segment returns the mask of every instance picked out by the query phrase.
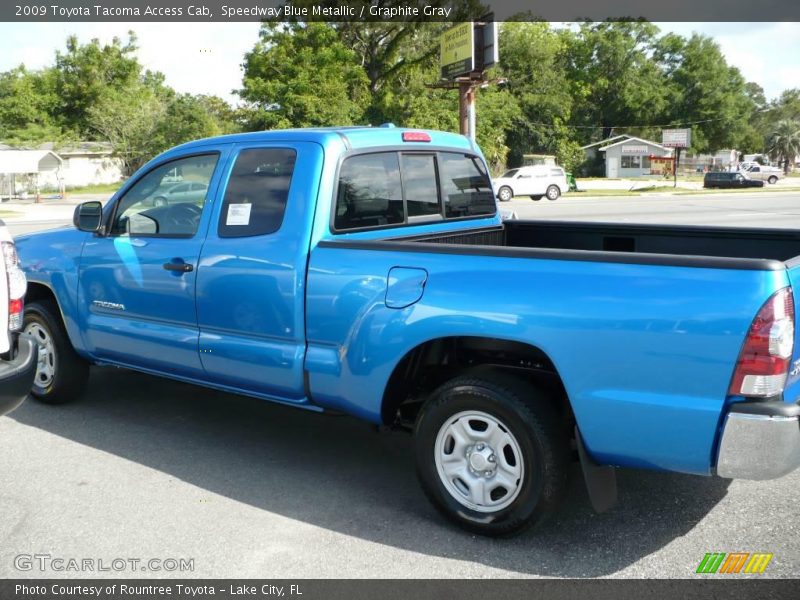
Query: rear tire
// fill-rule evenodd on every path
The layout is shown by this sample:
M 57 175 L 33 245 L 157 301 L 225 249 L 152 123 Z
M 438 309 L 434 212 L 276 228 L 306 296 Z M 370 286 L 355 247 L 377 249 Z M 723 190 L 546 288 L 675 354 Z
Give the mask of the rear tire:
M 768 180 L 768 183 L 772 184 L 776 184 L 778 180 L 779 179 L 775 176 L 770 176 Z
M 25 307 L 23 331 L 30 334 L 39 345 L 39 362 L 31 393 L 39 401 L 49 404 L 62 404 L 77 398 L 84 390 L 89 376 L 89 364 L 75 352 L 66 332 L 57 305 L 50 300 L 32 302 Z
M 569 456 L 568 436 L 547 396 L 535 387 L 513 377 L 481 370 L 450 380 L 435 390 L 420 412 L 414 432 L 417 474 L 426 496 L 444 516 L 461 527 L 475 533 L 491 536 L 512 535 L 540 523 L 557 509 L 566 491 Z
M 550 201 L 554 201 L 558 199 L 561 195 L 561 191 L 559 187 L 555 185 L 550 185 L 546 191 L 546 196 Z
M 512 199 L 514 195 L 512 190 L 507 186 L 502 186 L 498 192 L 498 199 L 502 202 L 507 202 Z

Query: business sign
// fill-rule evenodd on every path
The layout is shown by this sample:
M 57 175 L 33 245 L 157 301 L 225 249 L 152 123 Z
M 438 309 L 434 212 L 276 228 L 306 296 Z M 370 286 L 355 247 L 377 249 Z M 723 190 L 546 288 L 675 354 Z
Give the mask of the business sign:
M 674 157 L 667 157 L 652 155 L 650 157 L 650 175 L 660 175 L 666 178 L 674 174 Z
M 441 35 L 440 56 L 441 79 L 452 79 L 459 76 L 468 74 L 474 70 L 474 28 L 472 22 L 463 22 L 449 29 Z
M 621 153 L 623 154 L 646 155 L 650 153 L 650 148 L 646 145 L 623 145 L 621 149 Z
M 666 147 L 679 148 L 687 148 L 691 146 L 691 131 L 690 127 L 685 129 L 666 129 L 662 130 L 662 145 Z

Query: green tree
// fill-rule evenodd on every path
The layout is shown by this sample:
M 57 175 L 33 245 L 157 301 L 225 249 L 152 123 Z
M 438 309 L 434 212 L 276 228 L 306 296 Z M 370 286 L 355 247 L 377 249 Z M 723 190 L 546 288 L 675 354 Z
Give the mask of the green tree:
M 15 145 L 35 145 L 47 141 L 56 141 L 63 139 L 64 135 L 54 118 L 58 101 L 54 86 L 54 74 L 52 68 L 33 72 L 26 70 L 23 65 L 0 74 L 0 139 L 5 143 Z
M 758 136 L 750 121 L 758 109 L 758 103 L 762 101 L 757 88 L 750 87 L 737 69 L 728 65 L 717 43 L 709 37 L 694 34 L 688 39 L 669 33 L 659 43 L 654 58 L 661 64 L 666 78 L 667 102 L 663 117 L 667 123 L 690 126 L 693 130 L 692 150 L 699 152 L 714 152 L 722 148 L 742 148 L 757 142 Z
M 250 104 L 249 126 L 256 128 L 306 127 L 355 124 L 361 121 L 369 101 L 367 77 L 357 61 L 355 53 L 341 42 L 335 30 L 325 23 L 291 24 L 278 24 L 265 23 L 261 27 L 259 39 L 253 50 L 245 55 L 243 88 L 237 93 Z
M 512 120 L 505 131 L 509 148 L 509 160 L 511 165 L 521 165 L 524 153 L 543 152 L 562 155 L 573 134 L 567 125 L 572 116 L 573 101 L 565 67 L 565 54 L 567 38 L 553 30 L 546 22 L 506 22 L 500 28 L 500 46 L 501 64 L 496 74 L 506 79 L 505 90 L 517 106 L 517 111 L 508 114 Z
M 602 139 L 610 137 L 616 128 L 653 123 L 653 118 L 664 113 L 665 103 L 663 74 L 651 57 L 656 48 L 659 30 L 655 25 L 642 21 L 611 21 L 598 23 L 583 23 L 575 33 L 565 30 L 562 34 L 566 41 L 566 66 L 569 83 L 569 92 L 573 99 L 573 124 L 583 127 L 597 126 Z M 591 137 L 585 134 L 584 138 L 587 142 Z
M 167 107 L 163 99 L 151 89 L 143 85 L 128 87 L 124 91 L 108 90 L 89 108 L 86 118 L 86 123 L 98 139 L 106 140 L 111 143 L 115 154 L 123 161 L 126 172 L 130 174 L 154 155 L 164 149 L 162 130 Z
M 790 120 L 783 120 L 778 122 L 768 138 L 767 145 L 768 151 L 771 157 L 779 161 L 783 166 L 784 172 L 788 174 L 797 156 L 800 156 L 800 121 Z
M 129 38 L 125 44 L 118 38 L 114 37 L 112 43 L 103 45 L 96 38 L 87 44 L 80 44 L 76 36 L 67 37 L 66 52 L 57 51 L 55 62 L 55 89 L 60 101 L 57 114 L 64 127 L 83 135 L 90 133 L 88 127 L 88 114 L 109 91 L 122 94 L 142 82 L 142 68 L 135 55 L 137 49 L 135 33 L 129 31 Z

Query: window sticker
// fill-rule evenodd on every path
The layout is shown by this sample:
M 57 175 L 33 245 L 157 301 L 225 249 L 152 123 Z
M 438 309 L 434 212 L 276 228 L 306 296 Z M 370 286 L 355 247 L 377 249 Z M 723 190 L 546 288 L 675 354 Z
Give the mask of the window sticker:
M 248 203 L 243 203 L 239 204 L 229 204 L 226 221 L 226 226 L 237 226 L 235 225 L 245 226 L 249 225 L 252 205 Z

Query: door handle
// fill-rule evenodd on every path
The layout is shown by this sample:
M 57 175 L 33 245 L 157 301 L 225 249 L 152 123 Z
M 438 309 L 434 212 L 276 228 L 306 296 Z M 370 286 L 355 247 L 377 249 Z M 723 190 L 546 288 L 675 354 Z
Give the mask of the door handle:
M 179 263 L 170 262 L 162 264 L 164 269 L 170 271 L 182 273 L 185 273 L 193 271 L 194 267 L 192 264 L 184 263 Z

